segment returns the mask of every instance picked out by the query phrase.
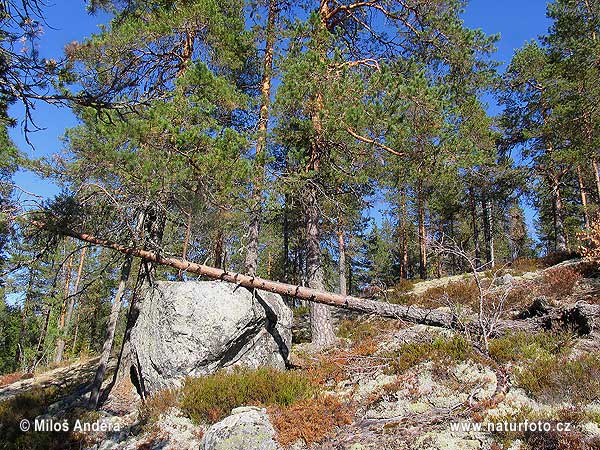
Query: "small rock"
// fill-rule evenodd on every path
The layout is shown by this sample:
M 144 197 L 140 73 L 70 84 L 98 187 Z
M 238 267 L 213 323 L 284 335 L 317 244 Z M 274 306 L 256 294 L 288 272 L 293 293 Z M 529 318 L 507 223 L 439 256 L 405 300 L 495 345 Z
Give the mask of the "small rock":
M 275 438 L 275 430 L 270 422 L 265 409 L 253 407 L 241 407 L 232 410 L 232 414 L 221 421 L 211 426 L 205 434 L 204 439 L 200 448 L 206 450 L 282 450 Z
M 507 273 L 501 276 L 496 279 L 495 284 L 498 286 L 509 286 L 514 284 L 515 280 L 515 279 L 512 275 Z

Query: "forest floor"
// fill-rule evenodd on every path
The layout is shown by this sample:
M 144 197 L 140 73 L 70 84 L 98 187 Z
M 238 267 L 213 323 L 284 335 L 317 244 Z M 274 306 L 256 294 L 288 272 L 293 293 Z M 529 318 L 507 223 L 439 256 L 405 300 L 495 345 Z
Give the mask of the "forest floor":
M 305 314 L 295 318 L 295 342 L 290 360 L 295 375 L 318 385 L 320 395 L 288 405 L 265 405 L 283 448 L 296 450 L 329 449 L 373 450 L 420 449 L 600 449 L 600 334 L 597 328 L 582 336 L 568 330 L 548 330 L 535 334 L 518 334 L 491 339 L 488 353 L 471 344 L 468 337 L 450 330 L 335 310 L 339 346 L 329 352 L 314 352 L 306 341 L 308 321 Z M 93 359 L 58 369 L 0 388 L 0 424 L 8 407 L 18 410 L 15 402 L 21 402 L 33 393 L 52 391 L 36 411 L 59 418 L 74 414 L 84 415 L 119 427 L 116 432 L 100 432 L 65 436 L 61 442 L 43 442 L 44 448 L 63 448 L 67 443 L 86 448 L 156 448 L 175 449 L 198 448 L 208 424 L 191 420 L 184 407 L 186 393 L 169 392 L 155 397 L 142 406 L 131 383 L 124 382 L 116 387 L 100 412 L 90 413 L 78 409 L 84 400 L 97 360 Z M 581 301 L 600 305 L 600 280 L 596 268 L 584 267 L 577 261 L 570 261 L 547 268 L 529 267 L 504 271 L 500 284 L 510 285 L 511 293 L 507 301 L 505 316 L 512 317 L 542 296 L 552 306 L 566 305 Z M 432 307 L 449 308 L 447 299 L 466 308 L 474 308 L 476 293 L 472 276 L 460 275 L 442 279 L 400 285 L 386 292 L 384 300 Z M 509 428 L 538 421 L 551 427 L 550 431 Z M 568 423 L 569 431 L 556 429 Z M 486 279 L 493 280 L 493 274 L 483 274 Z

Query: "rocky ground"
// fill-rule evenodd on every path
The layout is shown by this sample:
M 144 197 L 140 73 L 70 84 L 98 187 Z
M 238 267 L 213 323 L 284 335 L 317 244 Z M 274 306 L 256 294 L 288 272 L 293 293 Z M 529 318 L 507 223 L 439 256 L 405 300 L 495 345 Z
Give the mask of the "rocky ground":
M 536 335 L 499 338 L 491 342 L 489 353 L 470 345 L 468 338 L 445 329 L 335 312 L 340 345 L 330 352 L 315 352 L 305 341 L 307 323 L 306 316 L 295 317 L 294 336 L 296 341 L 289 359 L 292 370 L 318 380 L 320 398 L 335 399 L 335 410 L 308 407 L 293 409 L 278 408 L 267 405 L 240 405 L 228 416 L 214 424 L 196 423 L 175 402 L 165 401 L 164 407 L 153 410 L 151 420 L 132 383 L 125 379 L 117 384 L 101 410 L 96 413 L 84 413 L 77 409 L 86 399 L 86 387 L 93 375 L 94 360 L 59 369 L 0 388 L 0 400 L 8 401 L 38 389 L 59 389 L 62 395 L 45 412 L 59 419 L 75 412 L 104 425 L 105 430 L 84 433 L 78 441 L 83 448 L 98 449 L 282 449 L 463 449 L 600 449 L 600 359 L 598 330 L 581 337 L 564 330 Z M 508 274 L 502 282 L 521 287 L 526 297 L 507 306 L 507 314 L 513 314 L 543 291 L 546 301 L 554 305 L 585 301 L 597 304 L 600 294 L 600 280 L 594 276 L 576 276 L 564 271 L 577 266 L 568 262 L 549 272 L 541 270 Z M 418 283 L 406 292 L 417 302 L 429 302 L 428 293 L 467 281 L 467 276 Z M 553 427 L 549 432 L 487 429 L 498 424 L 541 421 Z M 569 432 L 553 430 L 558 422 L 571 424 Z M 572 276 L 576 279 L 565 288 L 563 280 Z

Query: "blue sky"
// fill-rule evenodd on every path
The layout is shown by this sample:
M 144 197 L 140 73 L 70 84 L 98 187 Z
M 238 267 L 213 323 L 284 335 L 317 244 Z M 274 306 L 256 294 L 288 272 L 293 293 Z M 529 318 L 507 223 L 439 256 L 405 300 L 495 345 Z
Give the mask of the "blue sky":
M 464 15 L 465 24 L 472 28 L 480 28 L 489 34 L 501 33 L 496 59 L 504 63 L 509 62 L 515 49 L 519 48 L 527 41 L 533 39 L 547 31 L 549 23 L 545 16 L 547 2 L 543 0 L 471 0 Z M 106 23 L 107 17 L 103 15 L 93 16 L 87 13 L 84 1 L 56 0 L 55 4 L 48 2 L 46 13 L 48 25 L 39 45 L 41 54 L 45 57 L 60 58 L 65 44 L 77 40 L 81 40 L 97 31 L 100 24 Z M 66 129 L 76 124 L 75 118 L 67 108 L 39 103 L 34 112 L 34 117 L 37 123 L 43 130 L 30 134 L 30 139 L 34 145 L 34 151 L 27 145 L 20 127 L 11 130 L 11 135 L 16 144 L 24 151 L 35 157 L 48 156 L 62 151 L 61 137 Z M 15 182 L 25 190 L 47 197 L 55 195 L 59 191 L 56 186 L 26 172 L 19 172 L 15 177 Z M 534 211 L 527 207 L 526 211 L 527 221 L 531 231 Z M 16 105 L 11 112 L 17 118 L 22 117 L 22 109 Z M 498 109 L 495 104 L 490 104 L 490 113 L 497 113 Z

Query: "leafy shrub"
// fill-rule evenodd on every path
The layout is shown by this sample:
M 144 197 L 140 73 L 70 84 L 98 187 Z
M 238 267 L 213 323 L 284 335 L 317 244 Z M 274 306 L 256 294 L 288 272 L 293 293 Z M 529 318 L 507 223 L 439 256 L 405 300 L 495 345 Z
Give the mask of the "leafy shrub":
M 419 297 L 413 294 L 404 292 L 397 292 L 393 291 L 393 292 L 387 294 L 385 298 L 386 301 L 393 304 L 407 305 L 416 303 Z
M 402 279 L 391 289 L 395 292 L 403 292 L 405 293 L 411 291 L 414 287 L 417 281 L 413 279 Z
M 506 298 L 505 305 L 506 310 L 518 310 L 522 311 L 531 305 L 537 293 L 537 287 L 534 283 L 528 282 L 521 282 L 515 284 L 510 290 Z
M 489 353 L 492 358 L 500 363 L 521 363 L 533 361 L 539 358 L 548 358 L 563 352 L 570 347 L 571 336 L 566 334 L 557 334 L 549 332 L 542 332 L 534 334 L 521 332 L 511 334 L 498 338 L 491 339 L 489 345 Z
M 309 446 L 322 443 L 324 439 L 330 436 L 336 427 L 351 423 L 353 414 L 352 408 L 348 405 L 343 403 L 336 397 L 328 395 L 318 395 L 318 396 L 300 401 L 289 407 L 271 408 L 269 412 L 274 426 L 277 431 L 278 441 L 284 448 L 301 439 Z
M 187 378 L 181 391 L 180 409 L 194 421 L 213 423 L 218 421 L 227 416 L 233 408 L 246 405 L 269 406 L 273 405 L 288 406 L 299 400 L 307 398 L 315 393 L 316 388 L 308 376 L 296 371 L 280 371 L 270 368 L 261 368 L 256 370 L 238 369 L 232 372 L 221 371 L 207 377 L 195 378 Z
M 566 400 L 575 404 L 584 405 L 596 400 L 600 389 L 600 355 L 589 354 L 575 359 L 567 359 L 566 356 L 541 358 L 531 363 L 516 373 L 516 384 L 522 388 L 537 399 L 550 403 L 559 403 Z
M 293 313 L 294 317 L 300 317 L 308 314 L 309 312 L 309 307 L 307 306 L 298 306 L 300 307 L 293 308 Z

